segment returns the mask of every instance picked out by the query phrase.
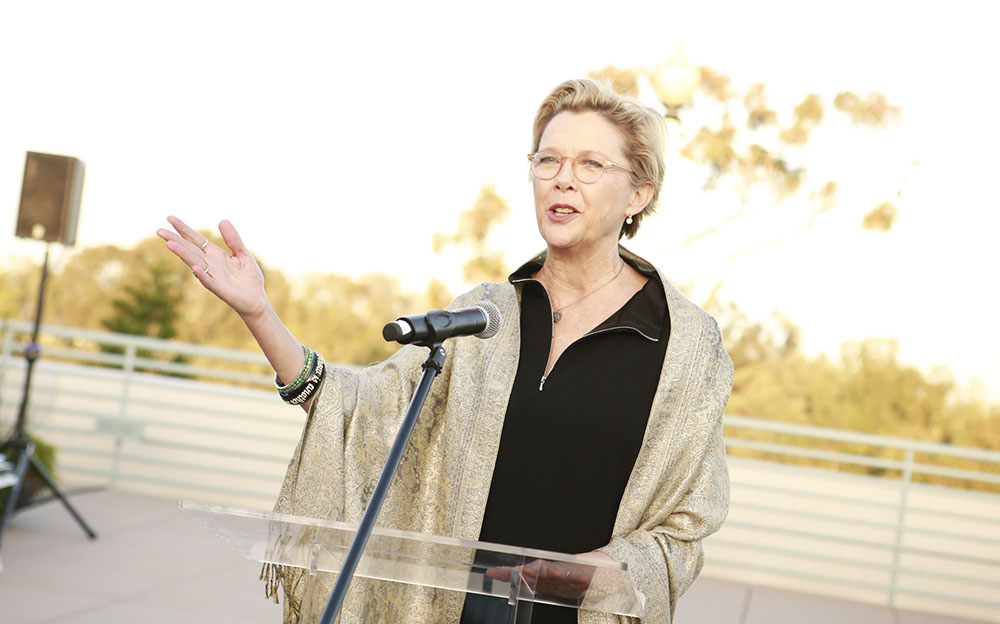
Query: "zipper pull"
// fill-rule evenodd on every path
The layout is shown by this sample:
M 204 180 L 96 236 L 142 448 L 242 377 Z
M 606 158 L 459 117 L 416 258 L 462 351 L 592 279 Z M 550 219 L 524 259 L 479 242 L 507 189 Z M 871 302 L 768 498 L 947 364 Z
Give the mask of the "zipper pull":
M 542 376 L 541 381 L 540 379 L 539 391 L 542 391 L 546 380 L 546 376 Z

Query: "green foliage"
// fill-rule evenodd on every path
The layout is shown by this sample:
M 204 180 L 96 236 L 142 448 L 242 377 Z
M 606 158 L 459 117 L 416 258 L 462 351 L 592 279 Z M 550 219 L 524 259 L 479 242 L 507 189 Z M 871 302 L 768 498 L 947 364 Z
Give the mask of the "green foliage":
M 39 476 L 29 467 L 16 507 L 20 508 L 30 505 L 32 501 L 48 488 Z M 34 457 L 44 468 L 53 479 L 55 479 L 56 457 L 56 448 L 33 435 L 28 435 L 35 444 Z M 7 498 L 12 489 L 7 488 L 0 491 L 0 514 L 6 508 Z M 20 454 L 7 454 L 6 461 L 15 466 Z
M 148 336 L 165 339 L 175 338 L 178 334 L 176 323 L 181 316 L 178 307 L 182 299 L 176 285 L 176 281 L 164 265 L 159 263 L 149 267 L 150 279 L 136 286 L 128 285 L 124 286 L 125 296 L 111 301 L 117 314 L 100 322 L 105 328 L 113 332 Z
M 898 345 L 893 340 L 870 340 L 844 344 L 840 363 L 829 362 L 825 357 L 808 357 L 799 350 L 799 329 L 786 320 L 778 318 L 768 322 L 752 321 L 732 305 L 716 311 L 735 367 L 734 387 L 726 412 L 754 418 L 783 421 L 989 449 L 1000 449 L 1000 406 L 961 396 L 952 379 L 942 375 L 926 375 L 898 360 Z M 871 453 L 872 449 L 800 438 L 793 444 L 819 447 L 830 451 Z M 881 474 L 883 469 L 865 469 L 832 461 L 798 460 L 780 456 L 780 460 Z M 789 436 L 761 432 L 739 431 L 739 437 L 766 442 L 791 442 Z M 778 460 L 776 454 L 735 449 L 731 454 Z M 957 460 L 942 463 L 956 467 L 984 469 L 973 462 Z M 927 481 L 967 486 L 971 484 L 921 477 Z M 884 453 L 885 459 L 902 459 L 898 454 Z
M 164 261 L 159 261 L 147 265 L 149 273 L 144 280 L 134 285 L 123 285 L 124 295 L 111 300 L 115 314 L 102 320 L 100 325 L 112 332 L 168 339 L 178 337 L 177 324 L 181 317 L 180 306 L 183 298 L 180 292 L 177 276 Z M 184 355 L 174 355 L 164 358 L 147 349 L 138 349 L 136 355 L 141 359 L 157 359 L 179 364 L 188 362 Z M 101 344 L 100 349 L 105 352 L 121 354 L 125 352 L 121 346 Z

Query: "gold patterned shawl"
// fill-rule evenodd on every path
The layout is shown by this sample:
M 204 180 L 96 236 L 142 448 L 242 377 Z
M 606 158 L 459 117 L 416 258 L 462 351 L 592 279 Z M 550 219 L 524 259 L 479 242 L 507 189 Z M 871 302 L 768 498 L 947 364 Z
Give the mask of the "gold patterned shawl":
M 733 369 L 715 321 L 663 279 L 671 325 L 667 351 L 644 439 L 618 511 L 611 544 L 600 550 L 627 564 L 637 586 L 646 598 L 644 623 L 669 623 L 678 597 L 687 589 L 702 567 L 701 539 L 719 529 L 728 509 L 729 488 L 722 434 L 722 415 L 732 385 Z M 484 284 L 457 298 L 452 307 L 468 306 L 485 299 L 494 302 L 504 315 L 500 332 L 489 340 L 449 340 L 446 364 L 433 385 L 380 514 L 378 526 L 477 540 L 479 535 L 508 401 L 517 368 L 520 342 L 518 292 L 512 284 Z M 359 522 L 383 466 L 420 375 L 427 348 L 406 346 L 386 361 L 358 372 L 331 368 L 312 407 L 274 510 L 301 516 Z M 465 595 L 459 593 L 355 577 L 345 599 L 340 623 L 458 623 Z M 305 572 L 299 568 L 270 567 L 269 596 L 284 592 L 286 624 L 310 624 L 318 620 L 336 577 L 320 573 L 317 594 L 323 598 L 311 608 L 301 602 Z M 580 624 L 637 624 L 638 619 L 580 610 Z M 653 268 L 647 262 L 622 248 L 621 254 L 639 267 Z

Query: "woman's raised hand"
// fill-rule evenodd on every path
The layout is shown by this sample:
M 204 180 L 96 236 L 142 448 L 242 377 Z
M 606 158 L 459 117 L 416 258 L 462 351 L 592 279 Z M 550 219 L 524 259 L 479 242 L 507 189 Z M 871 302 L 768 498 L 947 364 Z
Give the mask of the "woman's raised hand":
M 234 226 L 225 219 L 219 225 L 219 230 L 230 252 L 212 243 L 177 217 L 169 216 L 168 221 L 176 232 L 160 228 L 155 233 L 166 241 L 166 247 L 191 268 L 195 276 L 205 288 L 225 302 L 244 318 L 261 314 L 268 308 L 262 272 L 252 255 L 248 252 Z

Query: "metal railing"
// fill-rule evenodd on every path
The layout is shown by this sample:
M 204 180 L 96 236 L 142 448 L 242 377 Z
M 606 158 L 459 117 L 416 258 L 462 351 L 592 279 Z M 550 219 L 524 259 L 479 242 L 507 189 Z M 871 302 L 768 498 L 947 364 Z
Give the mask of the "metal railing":
M 815 590 L 901 607 L 924 608 L 1000 621 L 1000 452 L 727 415 L 726 438 L 732 476 L 732 507 L 723 529 L 706 541 L 707 567 L 713 574 L 746 580 L 748 570 L 754 578 Z M 766 461 L 745 456 L 766 456 Z
M 724 528 L 706 540 L 706 575 L 845 596 L 860 600 L 1000 621 L 1000 452 L 728 415 L 725 438 L 729 452 L 733 502 Z M 103 332 L 43 326 L 43 356 L 36 365 L 27 429 L 58 447 L 58 475 L 73 484 L 107 486 L 153 495 L 202 499 L 257 508 L 270 508 L 305 418 L 301 410 L 284 405 L 273 390 L 272 373 L 261 355 Z M 0 423 L 12 423 L 20 400 L 24 366 L 20 351 L 31 330 L 28 323 L 6 322 L 0 325 Z M 180 354 L 189 361 L 172 361 Z

